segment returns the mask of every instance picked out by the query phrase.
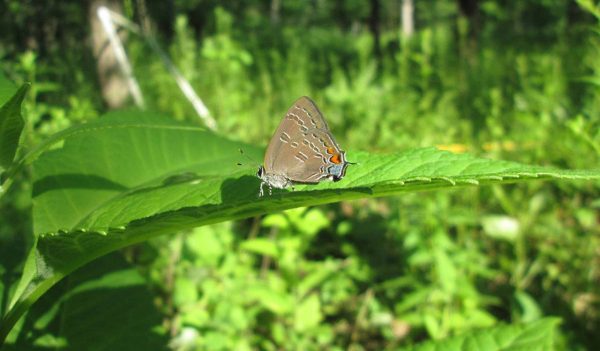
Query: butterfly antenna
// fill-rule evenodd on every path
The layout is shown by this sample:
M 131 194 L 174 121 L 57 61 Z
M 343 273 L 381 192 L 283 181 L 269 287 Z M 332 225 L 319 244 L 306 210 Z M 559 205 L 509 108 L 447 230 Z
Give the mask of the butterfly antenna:
M 258 164 L 255 160 L 246 154 L 242 148 L 238 148 L 238 150 L 241 156 L 242 156 L 249 161 L 250 164 Z M 244 164 L 245 163 L 238 162 L 237 165 L 239 166 L 243 166 Z
M 360 164 L 357 162 L 350 162 L 352 161 L 345 160 L 347 164 L 353 165 Z

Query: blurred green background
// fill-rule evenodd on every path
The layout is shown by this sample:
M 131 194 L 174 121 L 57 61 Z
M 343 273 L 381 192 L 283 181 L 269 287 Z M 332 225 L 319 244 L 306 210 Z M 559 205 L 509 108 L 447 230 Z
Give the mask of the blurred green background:
M 93 9 L 104 2 L 155 37 L 200 96 L 218 123 L 219 132 L 233 139 L 265 146 L 290 104 L 301 95 L 311 96 L 319 105 L 343 149 L 385 152 L 435 145 L 442 148 L 494 158 L 567 168 L 597 168 L 600 151 L 600 7 L 596 0 L 563 1 L 541 0 L 401 0 L 227 1 L 207 0 L 37 1 L 3 0 L 0 4 L 0 55 L 2 74 L 16 83 L 33 82 L 23 110 L 28 123 L 22 143 L 26 149 L 66 127 L 98 118 L 114 104 L 105 100 L 101 92 L 107 82 L 99 71 L 94 42 Z M 178 349 L 229 350 L 233 349 L 364 350 L 392 349 L 430 339 L 438 339 L 501 323 L 531 322 L 547 315 L 562 317 L 557 350 L 591 350 L 600 345 L 600 187 L 592 182 L 535 183 L 462 189 L 449 192 L 431 192 L 300 209 L 176 233 L 121 251 L 117 256 L 142 277 L 150 294 L 149 305 L 157 311 L 156 332 Z M 126 50 L 149 108 L 191 123 L 202 124 L 154 51 L 138 36 L 122 29 Z M 31 186 L 27 171 L 0 204 L 0 270 L 4 281 L 14 282 L 19 276 L 31 237 Z M 61 336 L 60 324 L 42 326 L 35 345 L 54 345 Z M 68 278 L 52 291 L 66 290 L 73 278 Z

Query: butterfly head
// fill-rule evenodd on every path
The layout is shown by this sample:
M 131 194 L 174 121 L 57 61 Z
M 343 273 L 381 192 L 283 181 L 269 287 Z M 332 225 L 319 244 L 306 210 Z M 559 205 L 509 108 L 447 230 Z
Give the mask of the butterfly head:
M 265 170 L 263 166 L 259 166 L 259 168 L 256 174 L 257 177 L 261 179 L 263 179 L 265 174 Z

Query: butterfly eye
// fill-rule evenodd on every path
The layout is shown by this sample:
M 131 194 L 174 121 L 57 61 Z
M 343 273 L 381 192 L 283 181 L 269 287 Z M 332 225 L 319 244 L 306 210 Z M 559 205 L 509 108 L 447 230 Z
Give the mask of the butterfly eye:
M 260 166 L 257 172 L 257 177 L 261 178 L 263 176 L 264 172 L 264 168 L 261 166 Z

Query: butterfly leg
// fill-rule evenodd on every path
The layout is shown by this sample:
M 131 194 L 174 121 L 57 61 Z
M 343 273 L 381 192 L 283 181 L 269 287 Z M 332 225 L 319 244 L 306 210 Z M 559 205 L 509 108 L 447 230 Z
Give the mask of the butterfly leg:
M 272 194 L 272 186 L 266 182 L 262 181 L 260 185 L 259 196 L 260 197 L 264 196 L 264 192 L 263 187 L 265 185 L 269 186 L 268 187 L 270 197 Z

